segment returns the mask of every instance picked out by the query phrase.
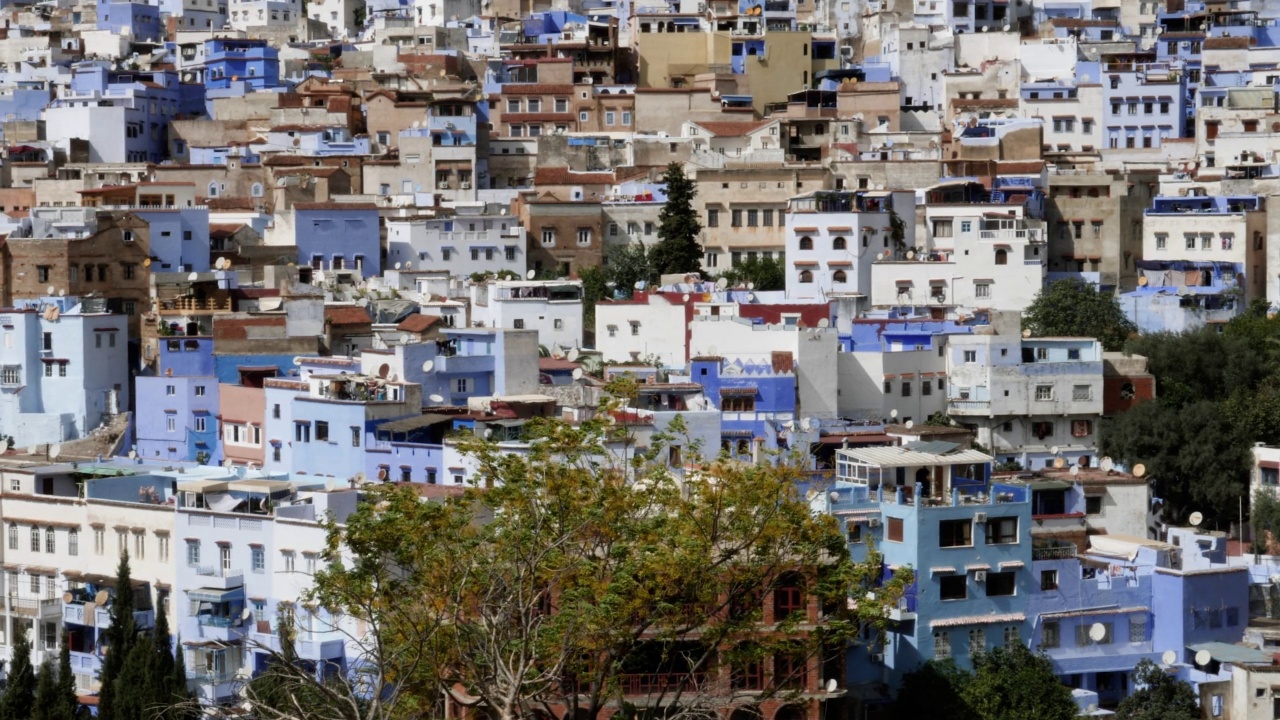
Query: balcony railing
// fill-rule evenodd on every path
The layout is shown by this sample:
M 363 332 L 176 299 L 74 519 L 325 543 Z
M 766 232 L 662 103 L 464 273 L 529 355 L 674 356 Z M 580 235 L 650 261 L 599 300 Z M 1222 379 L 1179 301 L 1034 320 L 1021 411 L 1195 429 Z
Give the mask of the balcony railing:
M 980 411 L 989 409 L 991 404 L 990 400 L 952 399 L 948 399 L 948 405 L 950 409 L 959 410 Z
M 686 689 L 702 687 L 706 681 L 706 673 L 645 673 L 641 674 L 624 674 L 619 676 L 619 685 L 623 693 L 627 695 L 645 695 L 684 688 Z
M 220 670 L 188 671 L 187 676 L 189 682 L 202 685 L 213 685 L 227 683 L 236 679 L 238 672 L 234 669 L 228 670 Z
M 1033 548 L 1033 554 L 1032 559 L 1037 561 L 1042 560 L 1063 560 L 1076 558 L 1077 552 L 1077 548 L 1073 545 L 1065 545 L 1063 546 Z
M 238 627 L 242 622 L 241 617 L 236 617 L 209 615 L 198 615 L 198 625 L 209 627 L 225 628 Z

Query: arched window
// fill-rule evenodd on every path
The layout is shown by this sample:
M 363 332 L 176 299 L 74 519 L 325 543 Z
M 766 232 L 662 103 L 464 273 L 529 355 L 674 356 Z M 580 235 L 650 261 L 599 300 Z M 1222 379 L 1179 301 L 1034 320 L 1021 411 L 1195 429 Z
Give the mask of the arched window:
M 262 197 L 264 193 L 262 184 L 258 183 L 254 183 L 251 187 L 251 196 L 255 198 Z
M 847 273 L 843 270 L 836 270 L 832 275 L 832 279 L 833 283 L 843 283 L 847 282 Z
M 799 276 L 799 282 L 803 284 L 809 284 L 813 282 L 813 275 L 811 271 L 807 270 L 802 270 Z
M 805 236 L 799 239 L 799 249 L 804 250 L 813 250 L 813 242 L 812 238 L 808 236 Z
M 1008 251 L 1002 248 L 998 248 L 995 252 L 995 265 L 1008 265 Z
M 845 250 L 847 247 L 847 243 L 845 237 L 841 236 L 838 236 L 833 239 L 832 244 L 833 250 Z
M 219 189 L 217 182 L 210 182 L 208 186 L 208 197 L 217 198 Z

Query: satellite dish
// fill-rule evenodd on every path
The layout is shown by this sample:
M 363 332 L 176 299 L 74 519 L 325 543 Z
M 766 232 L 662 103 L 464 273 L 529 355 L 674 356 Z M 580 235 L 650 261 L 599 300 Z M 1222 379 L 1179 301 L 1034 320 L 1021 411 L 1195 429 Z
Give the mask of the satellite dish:
M 130 450 L 128 453 L 127 457 L 131 459 L 135 459 L 137 457 L 137 453 L 136 450 Z
M 728 286 L 728 281 L 725 277 L 721 277 L 716 280 L 715 286 L 719 290 L 723 290 Z
M 632 286 L 636 290 L 644 290 L 644 281 L 638 281 Z
M 249 620 L 253 615 L 253 609 L 247 606 L 243 611 L 241 615 L 241 620 L 244 621 Z
M 60 454 L 61 450 L 61 444 L 54 444 L 48 447 L 48 455 L 50 459 L 57 459 Z
M 584 374 L 582 368 L 575 368 L 572 372 L 572 376 L 574 380 L 580 380 Z
M 29 455 L 34 455 L 38 454 L 38 446 L 32 445 L 27 447 L 26 453 Z
M 1095 642 L 1100 642 L 1105 639 L 1107 632 L 1106 626 L 1101 623 L 1095 623 L 1090 626 L 1089 633 L 1089 637 Z
M 422 365 L 422 371 L 425 373 L 429 373 L 433 370 L 434 366 L 434 361 L 430 360 L 426 360 Z
M 188 281 L 196 282 L 199 278 L 199 273 L 192 272 L 187 275 Z
M 1188 521 L 1192 526 L 1197 527 L 1203 522 L 1203 516 L 1201 512 L 1195 511 L 1189 516 Z
M 222 466 L 225 468 L 230 468 L 233 464 L 233 460 L 230 458 L 225 458 L 222 462 Z
M 830 325 L 830 320 L 824 317 L 819 319 L 817 325 L 820 328 L 828 328 Z
M 106 590 L 99 590 L 94 597 L 95 604 L 100 606 L 106 603 L 109 598 L 109 596 Z
M 1064 458 L 1059 457 L 1055 458 L 1053 463 L 1055 468 L 1058 469 L 1065 467 L 1066 463 Z
M 1149 284 L 1149 279 L 1145 276 L 1140 276 L 1137 281 L 1139 286 L 1145 286 Z
M 144 267 L 148 268 L 152 265 L 152 261 L 150 257 L 143 259 L 142 263 Z
M 1138 463 L 1132 468 L 1132 472 L 1133 476 L 1139 478 L 1143 477 L 1146 473 L 1146 469 L 1144 464 Z
M 491 438 L 493 434 L 493 430 L 490 428 L 486 428 L 483 434 L 486 439 L 490 439 Z
M 226 266 L 226 259 L 223 257 L 219 257 L 215 262 L 215 268 L 218 270 L 225 270 Z
M 404 264 L 404 270 L 408 271 L 412 269 L 412 262 L 410 261 L 405 261 Z
M 890 413 L 890 417 L 894 419 L 898 418 L 898 410 L 896 409 L 891 409 Z
M 1021 334 L 1022 334 L 1022 337 L 1027 338 L 1031 337 L 1032 333 L 1030 329 L 1024 329 Z
M 74 596 L 69 592 L 64 592 L 63 599 L 64 603 L 69 604 L 73 602 Z
M 1195 656 L 1195 661 L 1198 666 L 1207 666 L 1212 661 L 1212 657 L 1209 651 L 1205 650 L 1199 650 Z
M 827 681 L 825 688 L 828 693 L 833 693 L 837 691 L 838 684 L 836 679 L 832 678 Z
M 431 394 L 428 399 L 436 403 L 441 403 L 445 401 L 442 395 L 436 394 Z
M 46 289 L 46 296 L 54 296 L 56 292 L 56 288 L 50 284 Z
M 690 295 L 688 293 L 684 293 L 682 297 L 682 301 L 687 303 L 690 299 Z
M 1172 650 L 1166 650 L 1162 655 L 1162 660 L 1165 665 L 1170 665 L 1174 664 L 1177 660 L 1177 655 L 1176 651 Z
M 296 357 L 293 359 L 293 363 L 295 366 L 299 366 L 303 364 L 303 359 L 300 357 Z
M 755 286 L 754 282 L 748 282 L 747 285 L 747 289 L 750 290 L 754 290 Z
M 1078 476 L 1080 472 L 1080 467 L 1077 465 L 1073 465 L 1069 471 L 1072 476 Z
M 908 420 L 905 424 L 906 429 L 910 429 L 914 427 L 914 421 L 912 420 Z
M 915 252 L 913 251 L 907 251 L 906 256 L 907 260 L 913 260 L 915 257 Z
M 830 500 L 834 502 L 838 501 L 840 498 L 840 493 L 835 491 L 831 491 L 829 495 Z
M 1105 472 L 1111 472 L 1114 468 L 1114 461 L 1108 456 L 1102 458 L 1100 465 L 1101 469 Z
M 576 362 L 580 355 L 578 348 L 574 348 L 569 350 L 567 357 L 568 362 Z
M 1061 449 L 1057 446 L 1052 446 L 1050 449 L 1050 453 L 1054 455 L 1058 455 Z
M 526 274 L 526 278 L 529 280 L 533 280 L 536 275 L 536 269 L 529 269 Z
M 395 271 L 396 270 L 400 270 L 402 267 L 402 263 L 400 262 L 396 262 L 394 266 Z
M 377 479 L 384 482 L 387 478 L 388 474 L 387 468 L 380 468 L 377 473 Z

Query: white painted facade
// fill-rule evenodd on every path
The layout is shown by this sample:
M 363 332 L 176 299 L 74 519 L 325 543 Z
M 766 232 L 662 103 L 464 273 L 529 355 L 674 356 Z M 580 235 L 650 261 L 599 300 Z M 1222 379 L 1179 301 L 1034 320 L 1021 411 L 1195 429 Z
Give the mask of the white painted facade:
M 386 218 L 388 266 L 443 270 L 455 277 L 466 277 L 476 273 L 509 271 L 523 278 L 527 270 L 526 232 L 517 219 L 511 216 L 464 212 L 461 207 L 459 214 L 452 217 L 430 217 Z
M 581 347 L 583 334 L 583 293 L 582 282 L 578 280 L 534 281 L 489 281 L 471 284 L 471 322 L 472 326 L 537 330 L 540 345 L 554 352 Z
M 604 302 L 597 303 L 595 313 L 595 349 L 601 352 L 605 362 L 622 362 L 641 361 L 652 358 L 667 368 L 682 368 L 686 367 L 685 322 L 686 312 L 684 305 L 671 302 L 661 295 L 652 293 L 639 300 Z
M 824 191 L 793 199 L 789 202 L 785 230 L 786 288 L 788 297 L 794 299 L 825 299 L 834 295 L 869 294 L 872 283 L 872 267 L 877 255 L 894 251 L 891 216 L 895 211 L 903 224 L 903 242 L 907 248 L 915 244 L 915 196 L 911 191 Z

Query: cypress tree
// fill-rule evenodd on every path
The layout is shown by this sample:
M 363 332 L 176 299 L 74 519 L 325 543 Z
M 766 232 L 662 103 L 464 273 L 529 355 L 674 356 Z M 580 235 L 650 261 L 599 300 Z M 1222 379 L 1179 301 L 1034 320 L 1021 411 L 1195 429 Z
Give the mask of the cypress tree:
M 663 178 L 667 200 L 660 212 L 658 234 L 660 239 L 649 255 L 656 273 L 684 273 L 700 271 L 704 253 L 697 239 L 702 229 L 697 212 L 693 205 L 696 189 L 694 182 L 686 176 L 679 163 L 670 163 Z
M 185 653 L 182 648 L 181 636 L 178 636 L 174 656 L 173 670 L 169 686 L 175 697 L 175 703 L 169 716 L 174 720 L 186 720 L 200 716 L 194 705 L 194 697 L 189 688 L 185 663 Z
M 46 660 L 40 667 L 37 676 L 34 698 L 33 712 L 31 716 L 33 720 L 61 720 L 57 714 L 59 710 L 57 681 L 54 667 L 51 661 Z
M 137 639 L 137 633 L 134 617 L 133 589 L 128 555 L 126 551 L 121 556 L 117 570 L 115 595 L 109 612 L 111 624 L 104 634 L 107 646 L 107 651 L 102 663 L 98 716 L 99 720 L 133 720 L 133 716 L 114 714 L 118 695 L 127 695 L 135 689 L 118 682 Z
M 36 683 L 36 674 L 31 662 L 31 646 L 26 627 L 22 626 L 17 632 L 13 648 L 13 659 L 11 660 L 4 693 L 0 700 L 0 717 L 12 720 L 20 720 L 31 717 L 34 707 L 34 691 Z
M 112 711 L 117 718 L 144 719 L 155 709 L 152 698 L 148 693 L 148 672 L 150 668 L 152 647 L 150 643 L 143 642 L 132 645 L 116 680 L 112 693 Z
M 53 717 L 57 720 L 75 720 L 80 712 L 80 705 L 74 676 L 71 667 L 69 646 L 70 642 L 69 633 L 64 633 L 59 656 L 57 684 L 57 712 Z

